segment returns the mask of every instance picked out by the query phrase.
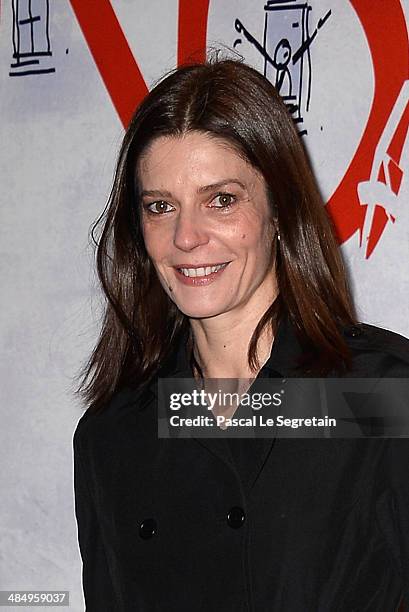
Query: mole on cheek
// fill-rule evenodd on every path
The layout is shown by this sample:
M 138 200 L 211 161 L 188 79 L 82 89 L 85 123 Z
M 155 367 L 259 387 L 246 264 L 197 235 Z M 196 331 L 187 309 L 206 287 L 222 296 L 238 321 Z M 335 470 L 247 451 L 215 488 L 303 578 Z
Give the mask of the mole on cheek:
M 246 234 L 243 234 L 242 237 L 242 239 L 245 239 L 246 238 Z

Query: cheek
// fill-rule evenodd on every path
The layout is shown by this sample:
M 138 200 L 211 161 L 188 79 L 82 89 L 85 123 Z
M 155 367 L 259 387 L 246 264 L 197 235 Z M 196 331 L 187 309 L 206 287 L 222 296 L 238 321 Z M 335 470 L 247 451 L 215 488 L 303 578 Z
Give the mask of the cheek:
M 149 256 L 152 260 L 155 263 L 160 261 L 164 254 L 163 249 L 164 249 L 164 245 L 159 233 L 149 228 L 145 228 L 143 232 L 144 241 L 146 250 Z
M 260 251 L 261 247 L 268 241 L 268 231 L 266 228 L 267 222 L 261 219 L 254 219 L 248 217 L 245 221 L 241 223 L 240 231 L 237 231 L 235 239 L 242 249 L 246 249 L 250 251 Z
M 272 240 L 274 233 L 267 222 L 262 226 L 258 224 L 241 232 L 240 235 L 240 249 L 246 254 L 248 262 L 252 261 L 257 266 L 270 263 L 273 244 Z

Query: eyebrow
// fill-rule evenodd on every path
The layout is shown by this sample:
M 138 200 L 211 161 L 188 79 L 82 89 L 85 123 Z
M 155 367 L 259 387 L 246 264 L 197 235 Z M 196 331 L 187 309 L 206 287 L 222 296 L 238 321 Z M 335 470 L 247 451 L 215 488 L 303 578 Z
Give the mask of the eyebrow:
M 199 187 L 197 190 L 198 194 L 208 193 L 208 192 L 221 187 L 225 185 L 233 183 L 238 184 L 243 190 L 247 190 L 245 186 L 239 179 L 233 178 L 228 178 L 221 181 L 211 184 Z M 143 190 L 141 193 L 141 197 L 145 196 L 164 197 L 172 197 L 171 192 L 164 190 Z

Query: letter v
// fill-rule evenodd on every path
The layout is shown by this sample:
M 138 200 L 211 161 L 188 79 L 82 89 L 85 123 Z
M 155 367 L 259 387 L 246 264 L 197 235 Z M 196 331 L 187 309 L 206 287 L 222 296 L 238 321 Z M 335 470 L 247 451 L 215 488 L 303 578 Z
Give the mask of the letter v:
M 98 0 L 98 2 L 79 0 L 69 0 L 88 45 L 92 55 L 116 110 L 124 127 L 127 127 L 135 109 L 148 92 L 147 86 L 113 9 L 110 0 Z M 178 65 L 194 61 L 201 62 L 205 57 L 208 12 L 209 0 L 197 0 L 193 2 L 185 0 L 179 0 L 178 27 Z

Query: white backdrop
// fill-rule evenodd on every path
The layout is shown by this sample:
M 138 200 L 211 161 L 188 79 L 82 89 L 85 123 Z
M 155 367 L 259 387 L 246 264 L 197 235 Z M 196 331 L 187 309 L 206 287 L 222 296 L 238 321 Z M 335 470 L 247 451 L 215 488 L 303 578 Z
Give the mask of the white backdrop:
M 303 10 L 298 2 L 271 2 L 267 11 L 265 0 L 199 1 L 90 0 L 0 0 L 0 72 L 2 199 L 1 206 L 2 329 L 3 347 L 1 358 L 1 432 L 0 589 L 70 590 L 71 610 L 82 611 L 81 568 L 76 536 L 72 484 L 72 434 L 82 410 L 73 398 L 73 377 L 90 352 L 99 330 L 100 300 L 93 272 L 93 251 L 87 240 L 90 226 L 103 209 L 111 187 L 115 160 L 132 104 L 167 70 L 173 67 L 204 36 L 207 45 L 234 47 L 247 61 L 281 86 L 280 91 L 295 110 L 325 200 L 339 230 L 341 246 L 349 267 L 361 319 L 409 336 L 409 311 L 408 90 L 404 83 L 409 77 L 406 23 L 409 19 L 409 2 L 370 0 L 311 0 Z M 290 50 L 290 61 L 285 61 L 285 48 Z

